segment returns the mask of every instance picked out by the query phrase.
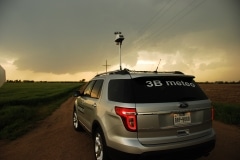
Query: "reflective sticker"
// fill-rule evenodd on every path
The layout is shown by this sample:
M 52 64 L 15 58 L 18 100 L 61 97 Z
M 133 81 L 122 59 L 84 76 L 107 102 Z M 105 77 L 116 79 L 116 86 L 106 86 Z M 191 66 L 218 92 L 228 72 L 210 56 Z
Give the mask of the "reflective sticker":
M 162 82 L 159 80 L 154 80 L 150 81 L 146 81 L 146 86 L 149 87 L 159 87 L 164 85 L 169 86 L 178 86 L 191 87 L 195 87 L 196 85 L 194 83 L 182 81 L 166 81 Z

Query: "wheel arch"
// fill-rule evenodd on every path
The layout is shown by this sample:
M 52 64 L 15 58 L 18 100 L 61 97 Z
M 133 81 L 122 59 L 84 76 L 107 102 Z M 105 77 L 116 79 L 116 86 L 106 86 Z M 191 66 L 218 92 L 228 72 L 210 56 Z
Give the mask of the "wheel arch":
M 97 120 L 94 120 L 93 124 L 92 125 L 92 132 L 91 130 L 92 134 L 92 138 L 94 138 L 94 134 L 98 127 L 103 133 L 104 134 L 104 132 L 100 124 Z M 104 136 L 105 136 L 106 135 L 104 135 Z
M 92 126 L 92 138 L 97 128 L 100 128 L 102 131 L 102 128 L 100 124 L 97 120 L 94 120 Z

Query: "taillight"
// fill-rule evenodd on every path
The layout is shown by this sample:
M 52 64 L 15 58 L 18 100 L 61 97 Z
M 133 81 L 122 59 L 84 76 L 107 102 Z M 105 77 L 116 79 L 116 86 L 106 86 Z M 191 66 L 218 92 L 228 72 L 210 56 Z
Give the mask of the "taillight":
M 213 121 L 214 119 L 214 110 L 213 106 L 211 110 L 212 114 L 211 117 Z
M 120 116 L 126 129 L 129 131 L 135 132 L 136 130 L 137 132 L 137 124 L 136 109 L 134 108 L 129 108 L 117 107 L 116 105 L 115 110 L 116 114 Z

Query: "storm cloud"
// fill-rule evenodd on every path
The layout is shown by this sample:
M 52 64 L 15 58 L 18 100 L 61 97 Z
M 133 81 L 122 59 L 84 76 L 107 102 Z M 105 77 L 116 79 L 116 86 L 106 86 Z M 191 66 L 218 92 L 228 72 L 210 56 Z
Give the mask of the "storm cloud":
M 122 48 L 123 63 L 129 66 L 135 66 L 139 57 L 139 52 L 144 51 L 148 53 L 144 55 L 147 60 L 157 61 L 161 58 L 166 60 L 160 67 L 170 69 L 178 69 L 197 68 L 203 70 L 211 69 L 224 66 L 231 67 L 240 67 L 239 63 L 236 59 L 240 59 L 240 20 L 239 22 L 240 4 L 238 0 L 189 0 L 183 1 L 171 0 L 134 0 L 130 1 L 124 0 L 119 1 L 107 0 L 25 0 L 15 1 L 2 1 L 0 18 L 0 62 L 6 59 L 14 59 L 13 64 L 20 70 L 30 70 L 34 72 L 42 72 L 58 74 L 85 72 L 98 72 L 100 67 L 104 64 L 106 60 L 113 65 L 118 65 L 118 47 L 114 42 L 114 31 L 121 31 L 125 37 Z M 151 58 L 151 53 L 155 54 L 154 58 Z

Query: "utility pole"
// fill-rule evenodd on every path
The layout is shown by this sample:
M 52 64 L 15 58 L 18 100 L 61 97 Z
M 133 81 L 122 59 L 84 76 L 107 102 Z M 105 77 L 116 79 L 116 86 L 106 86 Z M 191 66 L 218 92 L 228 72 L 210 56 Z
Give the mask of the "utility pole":
M 115 41 L 117 46 L 118 45 L 119 45 L 119 49 L 120 63 L 120 70 L 122 70 L 121 61 L 121 49 L 122 41 L 124 40 L 124 36 L 120 33 L 122 32 L 114 32 L 114 33 L 116 36 Z
M 110 66 L 112 66 L 107 64 L 107 60 L 106 59 L 106 64 L 102 66 L 105 66 L 106 68 L 106 75 L 107 73 L 107 67 Z

